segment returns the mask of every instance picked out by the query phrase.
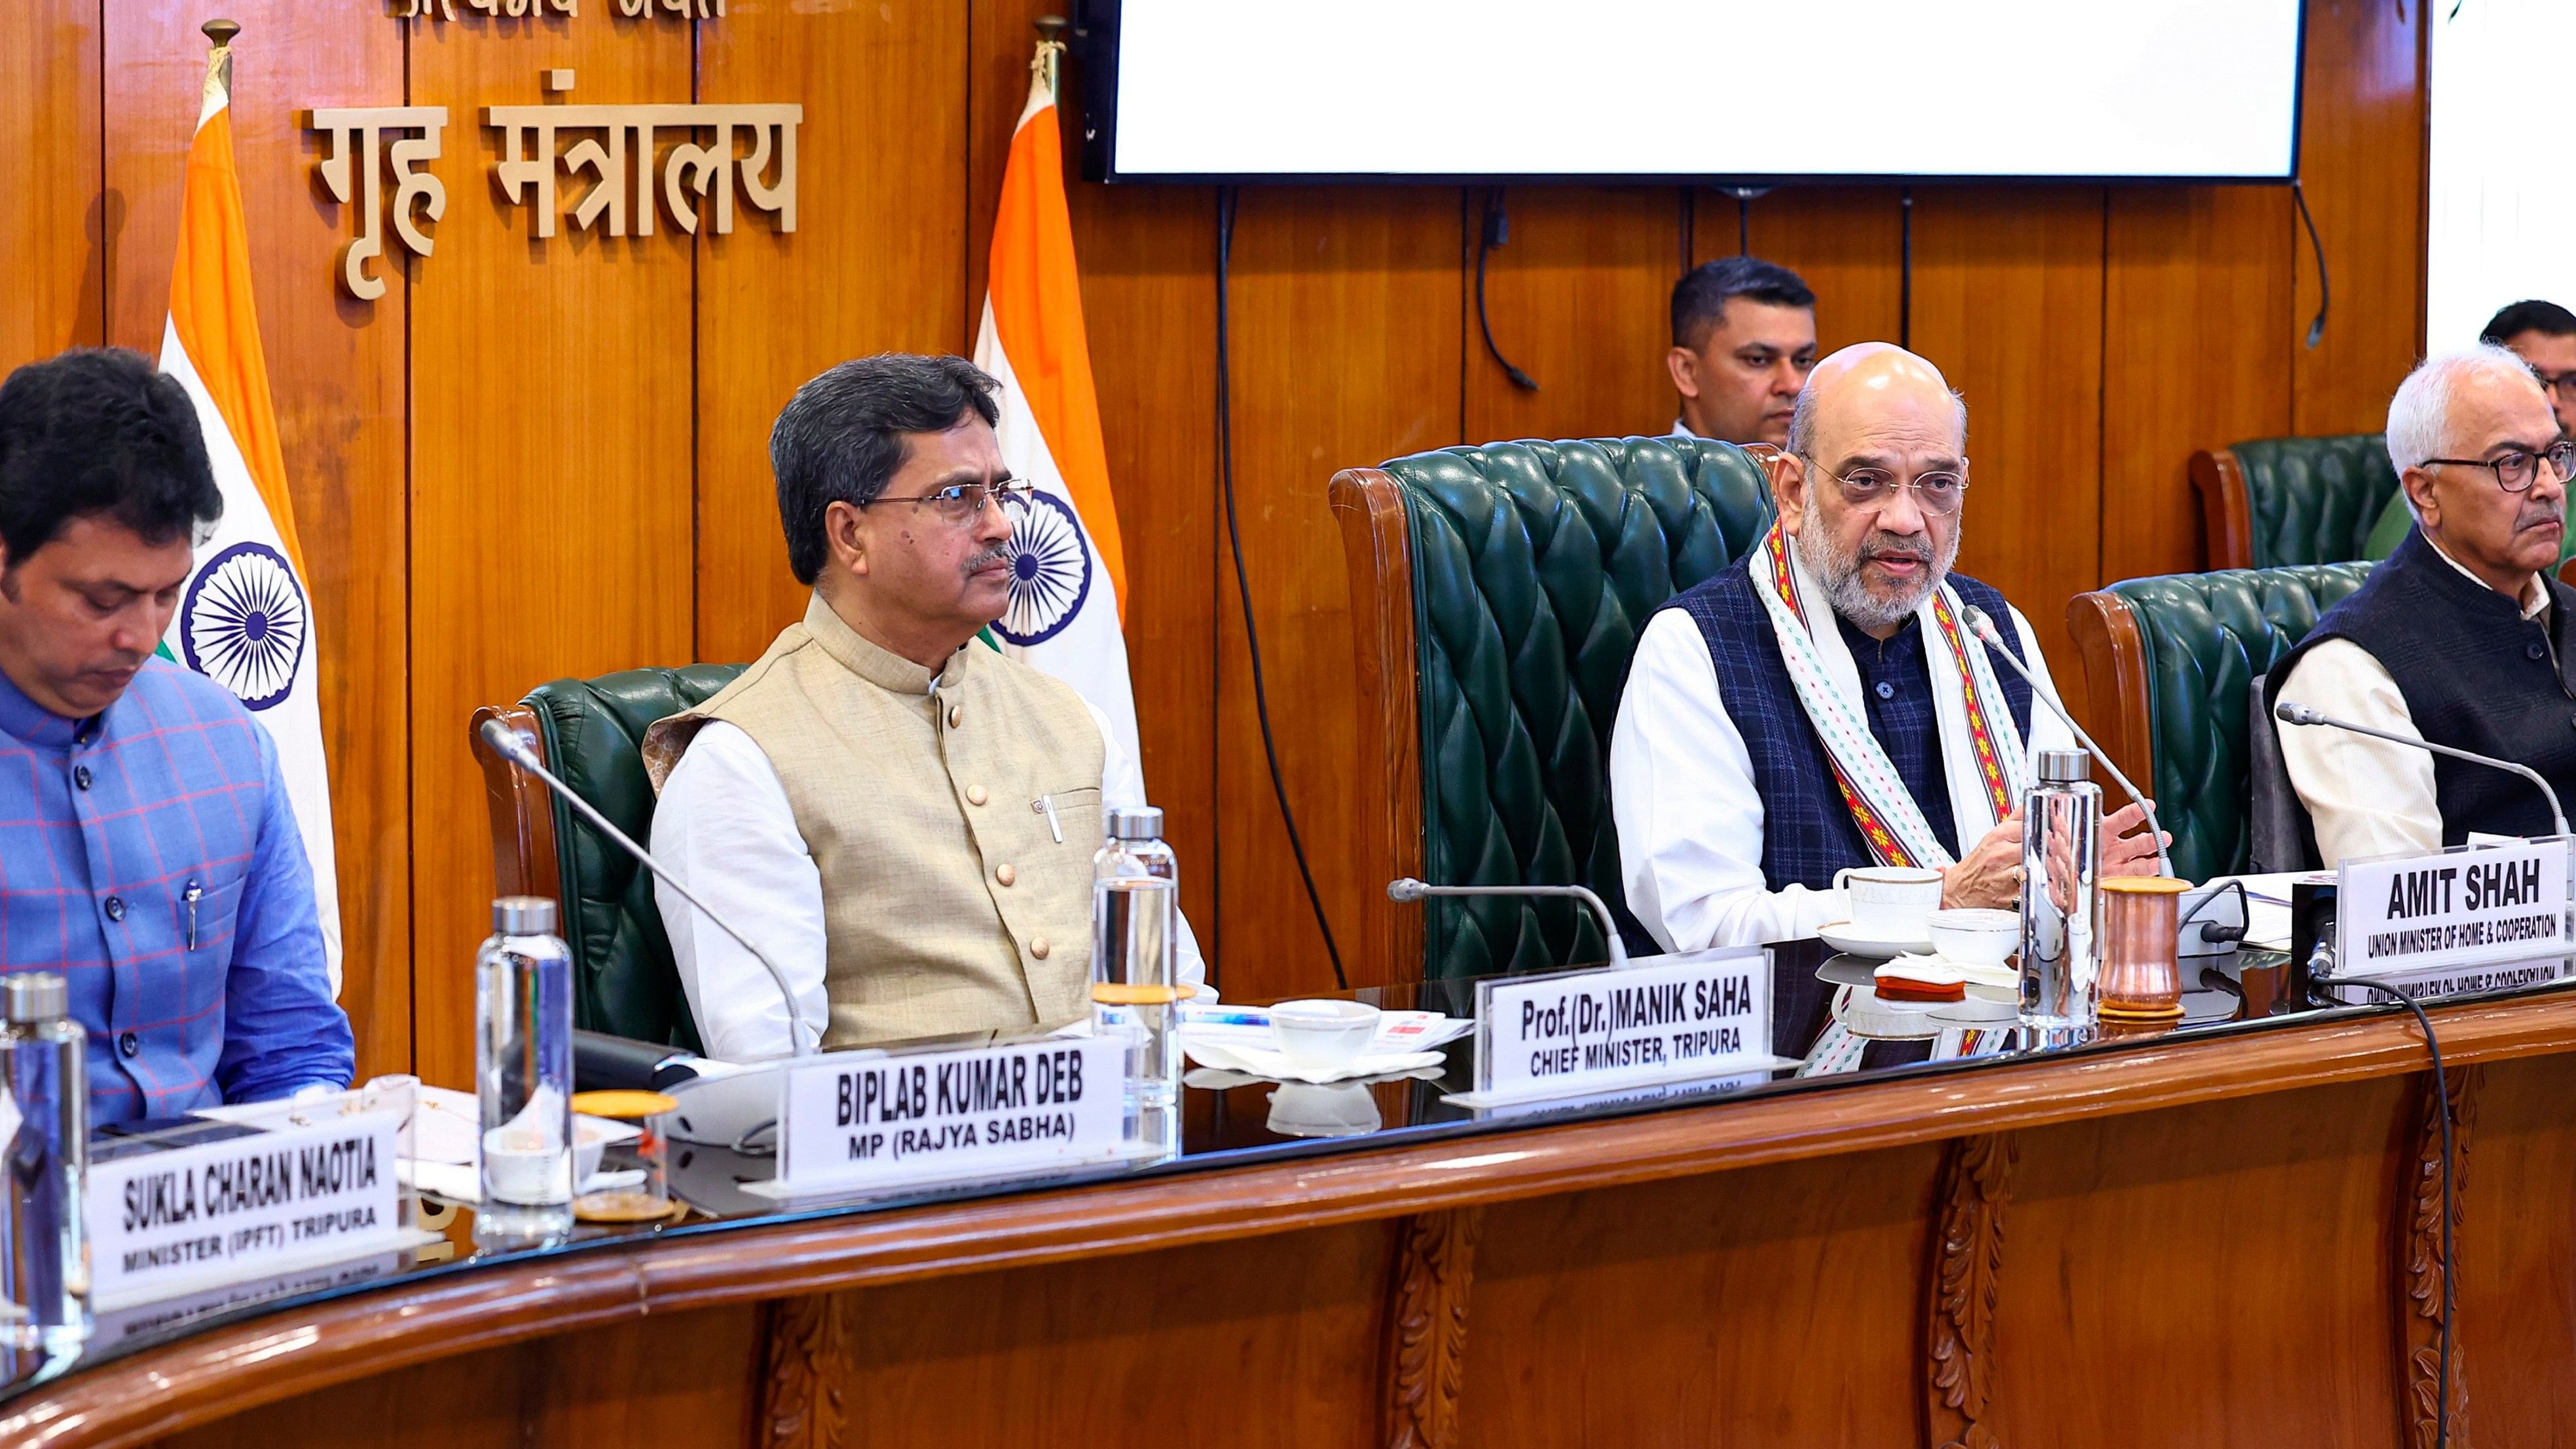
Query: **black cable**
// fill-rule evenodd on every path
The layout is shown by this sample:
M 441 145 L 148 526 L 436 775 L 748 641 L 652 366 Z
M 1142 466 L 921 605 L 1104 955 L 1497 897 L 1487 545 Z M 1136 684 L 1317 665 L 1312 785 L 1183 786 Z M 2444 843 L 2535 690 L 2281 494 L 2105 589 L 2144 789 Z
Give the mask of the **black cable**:
M 2219 890 L 2209 892 L 2177 921 L 2177 933 L 2216 900 L 2222 897 L 2228 887 L 2236 890 L 2240 904 L 2240 914 L 2249 925 L 2232 927 L 2204 924 L 2202 938 L 2205 942 L 2238 942 L 2243 940 L 2250 926 L 2250 900 L 2241 878 L 2230 877 Z
M 1220 473 L 1227 528 L 1245 631 L 1256 711 L 1274 794 L 1308 900 L 1325 943 L 1338 989 L 1349 990 L 1343 963 L 1316 886 L 1286 792 L 1267 703 L 1266 688 L 1235 503 L 1230 394 L 1230 254 L 1236 208 L 1235 187 L 1219 187 L 1216 330 L 1216 404 Z
M 1913 240 L 1912 216 L 1913 200 L 1910 187 L 1901 189 L 1900 317 L 1900 347 L 1911 351 L 1912 244 Z
M 1504 370 L 1512 383 L 1525 390 L 1538 391 L 1540 385 L 1527 373 L 1505 357 L 1496 343 L 1487 310 L 1486 295 L 1487 258 L 1490 249 L 1507 244 L 1508 220 L 1504 205 L 1504 187 L 1488 188 L 1486 208 L 1479 234 L 1475 282 L 1475 298 L 1478 318 L 1486 350 Z
M 2454 1194 L 2454 1148 L 2444 1062 L 2436 1035 L 2422 1006 L 2412 998 L 2379 982 L 2360 978 L 2336 978 L 2313 985 L 2312 993 L 2322 1005 L 2344 1005 L 2327 995 L 2327 986 L 2348 986 L 2375 992 L 2412 1011 L 2426 1042 L 2432 1065 L 2434 1099 L 2441 1144 L 2442 1202 L 2441 1253 L 2443 1278 L 2437 1386 L 2437 1449 L 2446 1449 L 2449 1414 L 2449 1372 L 2452 1355 L 2452 1335 L 2456 1306 L 2456 1267 L 2453 1232 L 2456 1209 Z
M 1749 255 L 1749 208 L 1752 193 L 1744 189 L 1738 189 L 1735 194 L 1739 204 L 1739 256 Z
M 2325 332 L 2330 296 L 2327 268 L 2320 237 L 2299 181 L 2294 178 L 2291 184 L 2296 208 L 2311 241 L 2317 271 L 2320 296 L 2319 305 L 2306 339 L 2306 347 L 2312 351 L 2319 345 Z

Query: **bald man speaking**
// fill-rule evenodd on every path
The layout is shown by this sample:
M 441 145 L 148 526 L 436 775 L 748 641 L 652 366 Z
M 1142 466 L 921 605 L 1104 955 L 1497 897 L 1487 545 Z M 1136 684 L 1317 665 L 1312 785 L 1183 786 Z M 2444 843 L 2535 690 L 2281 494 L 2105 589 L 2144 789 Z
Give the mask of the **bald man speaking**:
M 1945 906 L 2013 906 L 2019 895 L 2021 820 L 2033 749 L 2077 749 L 2077 742 L 2016 673 L 1991 663 L 1962 620 L 1970 604 L 2005 622 L 2007 647 L 2055 697 L 2029 622 L 1992 587 L 1953 571 L 1968 488 L 1965 405 L 1927 361 L 1888 344 L 1851 346 L 1818 364 L 1798 397 L 1775 480 L 1776 525 L 1747 557 L 1664 606 L 1641 633 L 1613 736 L 1609 773 L 1629 906 L 1666 949 L 1680 951 L 1798 939 L 1849 916 L 1848 899 L 1831 885 L 1837 870 L 1880 864 L 1939 868 Z M 2156 850 L 2132 804 L 2104 820 L 2103 874 L 2151 872 Z

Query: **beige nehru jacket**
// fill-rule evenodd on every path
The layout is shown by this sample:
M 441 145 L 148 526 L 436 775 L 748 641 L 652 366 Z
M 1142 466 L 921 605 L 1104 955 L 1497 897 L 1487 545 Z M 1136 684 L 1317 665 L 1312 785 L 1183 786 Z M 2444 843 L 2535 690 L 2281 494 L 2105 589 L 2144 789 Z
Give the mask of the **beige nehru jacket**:
M 742 676 L 699 708 L 655 723 L 644 738 L 644 761 L 657 792 L 705 722 L 719 719 L 742 729 L 770 760 L 823 886 L 830 1049 L 926 1035 L 1052 1027 L 1088 1012 L 1092 861 L 1103 840 L 1100 793 L 1105 747 L 1096 724 L 1072 688 L 976 642 L 950 656 L 939 676 L 858 636 L 817 597 Z

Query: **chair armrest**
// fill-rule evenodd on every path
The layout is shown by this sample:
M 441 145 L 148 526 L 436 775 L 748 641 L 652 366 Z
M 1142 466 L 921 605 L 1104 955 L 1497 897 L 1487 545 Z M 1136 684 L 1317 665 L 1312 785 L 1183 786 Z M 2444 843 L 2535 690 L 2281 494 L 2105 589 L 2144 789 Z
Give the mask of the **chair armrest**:
M 2156 792 L 2150 725 L 2149 673 L 2144 642 L 2127 601 L 2106 589 L 2079 594 L 2069 602 L 2066 620 L 2078 649 L 2087 687 L 2078 711 L 2101 747 L 2152 798 Z
M 1361 816 L 1350 844 L 1362 890 L 1358 950 L 1349 962 L 1353 986 L 1377 971 L 1387 983 L 1419 981 L 1424 970 L 1425 918 L 1420 906 L 1400 906 L 1385 897 L 1384 884 L 1396 878 L 1420 875 L 1424 860 L 1423 794 L 1413 580 L 1408 517 L 1399 484 L 1379 469 L 1349 469 L 1332 477 L 1327 498 L 1342 532 L 1350 597 L 1361 760 Z
M 2188 471 L 2201 504 L 2205 536 L 2205 570 L 2254 568 L 2250 510 L 2241 464 L 2231 449 L 2197 451 L 2190 457 Z
M 477 707 L 470 720 L 469 744 L 484 776 L 497 884 L 501 894 L 524 894 L 556 900 L 561 910 L 561 893 L 552 796 L 545 785 L 498 756 L 480 736 L 485 721 L 497 719 L 523 739 L 542 761 L 545 757 L 545 743 L 534 712 L 522 704 Z

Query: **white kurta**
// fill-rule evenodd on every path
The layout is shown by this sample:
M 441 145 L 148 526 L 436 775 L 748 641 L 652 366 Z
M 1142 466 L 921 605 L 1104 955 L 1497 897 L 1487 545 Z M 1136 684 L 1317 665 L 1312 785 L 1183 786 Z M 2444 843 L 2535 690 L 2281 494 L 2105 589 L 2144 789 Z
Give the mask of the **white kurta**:
M 2443 839 L 2443 822 L 2438 808 L 2434 756 L 2426 751 L 2328 726 L 2294 726 L 2275 721 L 2286 772 L 2313 822 L 2321 863 L 2330 870 L 2344 859 L 2439 850 Z M 2304 653 L 2274 697 L 2336 718 L 2421 740 L 2399 686 L 2375 657 L 2350 639 L 2332 639 Z M 2536 574 L 2528 581 L 2522 602 L 2523 617 L 2545 621 L 2551 596 Z M 2456 571 L 2487 587 L 2436 545 L 2433 551 Z
M 761 944 L 780 967 L 797 999 L 799 1016 L 809 1024 L 827 1021 L 825 888 L 797 827 L 788 798 L 765 752 L 738 726 L 719 721 L 703 726 L 666 781 L 654 814 L 651 848 L 674 877 Z M 708 1055 L 725 1061 L 752 1061 L 790 1055 L 789 1019 L 776 987 L 761 963 L 674 891 L 656 896 L 678 972 Z M 1139 764 L 1121 745 L 1096 706 L 1088 706 L 1106 742 L 1101 789 L 1102 810 L 1146 805 Z M 1188 922 L 1181 920 L 1176 964 L 1184 982 L 1202 984 L 1205 965 Z
M 1770 892 L 1761 867 L 1767 820 L 1747 747 L 1723 700 L 1708 645 L 1696 621 L 1684 610 L 1670 609 L 1655 614 L 1640 637 L 1611 741 L 1610 778 L 1628 905 L 1666 950 L 1685 951 L 1799 939 L 1849 915 L 1847 892 L 1793 886 Z M 2029 750 L 2080 748 L 2065 724 L 2044 706 L 2033 702 Z M 2031 672 L 2051 699 L 2058 697 L 2028 621 L 2015 609 L 2010 614 Z

